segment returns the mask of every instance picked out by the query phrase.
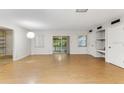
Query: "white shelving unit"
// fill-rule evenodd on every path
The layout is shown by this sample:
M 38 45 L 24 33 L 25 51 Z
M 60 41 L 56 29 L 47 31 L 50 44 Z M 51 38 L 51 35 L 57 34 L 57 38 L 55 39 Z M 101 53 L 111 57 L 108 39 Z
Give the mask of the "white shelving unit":
M 105 29 L 101 29 L 97 31 L 96 32 L 96 53 L 97 57 L 105 57 Z
M 96 38 L 96 40 L 105 40 L 105 38 Z
M 3 56 L 7 55 L 6 54 L 6 32 L 4 31 L 0 31 L 0 57 Z
M 100 52 L 105 54 L 105 50 L 100 49 L 98 50 L 96 51 L 99 52 Z

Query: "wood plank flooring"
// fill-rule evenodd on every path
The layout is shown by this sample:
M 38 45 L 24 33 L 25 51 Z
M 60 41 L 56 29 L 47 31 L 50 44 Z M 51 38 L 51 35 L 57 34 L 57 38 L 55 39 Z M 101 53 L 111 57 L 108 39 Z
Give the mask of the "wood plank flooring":
M 18 84 L 97 84 L 102 83 L 100 84 L 112 83 L 110 84 L 124 83 L 124 69 L 122 68 L 120 68 L 111 64 L 105 63 L 104 59 L 100 58 L 95 58 L 91 56 L 87 55 L 69 55 L 59 54 L 55 54 L 53 55 L 46 55 L 30 56 L 18 61 L 14 62 L 13 63 L 11 59 L 0 59 L 0 83 L 5 84 L 5 83 Z M 7 62 L 7 64 L 3 65 L 1 65 L 1 62 Z

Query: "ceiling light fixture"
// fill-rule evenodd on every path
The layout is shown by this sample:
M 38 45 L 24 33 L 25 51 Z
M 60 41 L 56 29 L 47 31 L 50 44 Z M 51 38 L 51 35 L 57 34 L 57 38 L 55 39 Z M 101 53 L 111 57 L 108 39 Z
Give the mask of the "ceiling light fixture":
M 27 38 L 31 39 L 35 38 L 35 33 L 33 32 L 28 32 L 27 34 Z
M 88 9 L 76 9 L 76 12 L 79 13 L 83 13 L 88 11 Z

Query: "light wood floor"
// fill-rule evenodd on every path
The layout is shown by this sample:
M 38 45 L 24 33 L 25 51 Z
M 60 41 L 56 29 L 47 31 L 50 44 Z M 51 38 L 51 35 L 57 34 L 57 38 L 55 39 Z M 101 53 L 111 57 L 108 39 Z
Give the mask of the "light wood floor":
M 120 68 L 110 64 L 104 62 L 104 59 L 100 59 L 87 55 L 64 55 L 49 55 L 45 56 L 41 55 L 43 56 L 30 56 L 22 60 L 16 62 L 12 62 L 12 60 L 10 59 L 1 59 L 0 62 L 8 62 L 7 64 L 1 65 L 0 66 L 0 83 L 24 83 L 31 84 L 40 83 L 44 84 L 48 83 L 57 84 L 55 83 L 64 84 L 81 84 L 86 83 L 84 84 L 91 83 L 95 84 L 98 83 L 124 83 L 124 69 Z

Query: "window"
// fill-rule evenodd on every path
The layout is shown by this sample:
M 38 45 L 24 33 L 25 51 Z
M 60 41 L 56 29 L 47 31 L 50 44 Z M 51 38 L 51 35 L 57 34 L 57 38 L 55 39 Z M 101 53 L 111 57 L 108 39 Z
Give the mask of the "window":
M 87 45 L 87 36 L 80 35 L 82 36 L 78 36 L 78 47 L 86 47 Z

